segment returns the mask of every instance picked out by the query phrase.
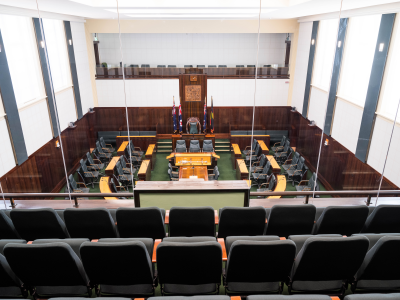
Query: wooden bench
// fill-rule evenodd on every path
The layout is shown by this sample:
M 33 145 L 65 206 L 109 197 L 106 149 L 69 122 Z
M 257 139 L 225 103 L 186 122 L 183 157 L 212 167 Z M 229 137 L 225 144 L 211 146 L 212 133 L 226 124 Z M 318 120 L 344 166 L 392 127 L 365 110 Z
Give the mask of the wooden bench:
M 150 160 L 144 160 L 142 163 L 138 172 L 138 176 L 139 180 L 148 181 L 152 180 L 151 179 L 151 173 Z
M 102 193 L 112 193 L 112 192 L 109 185 L 110 183 L 110 177 L 106 176 L 104 178 L 103 176 L 100 180 L 99 186 L 101 194 Z M 114 197 L 104 197 L 104 199 L 109 200 L 118 200 L 118 198 Z
M 154 170 L 154 168 L 156 160 L 156 156 L 155 152 L 156 148 L 156 144 L 150 144 L 147 149 L 146 153 L 145 154 L 145 158 L 146 160 L 150 160 L 151 166 L 151 170 Z
M 237 180 L 239 180 L 248 179 L 249 175 L 249 173 L 246 165 L 244 160 L 242 159 L 237 159 L 236 162 L 236 176 Z
M 121 156 L 124 155 L 125 151 L 126 148 L 129 142 L 128 141 L 124 141 L 120 146 L 117 151 L 117 155 Z
M 266 155 L 266 157 L 269 161 L 271 165 L 271 167 L 273 174 L 275 174 L 276 178 L 281 172 L 281 169 L 278 163 L 276 162 L 275 158 L 271 155 Z
M 232 146 L 231 159 L 233 168 L 236 169 L 236 160 L 242 158 L 242 155 L 238 144 L 232 144 Z
M 257 140 L 257 141 L 259 144 L 261 148 L 262 152 L 262 154 L 267 155 L 269 155 L 269 148 L 268 148 L 263 140 Z
M 115 156 L 115 158 L 114 156 L 108 165 L 105 170 L 105 174 L 109 176 L 114 176 L 112 175 L 116 173 L 114 171 L 116 164 L 120 158 L 120 156 Z

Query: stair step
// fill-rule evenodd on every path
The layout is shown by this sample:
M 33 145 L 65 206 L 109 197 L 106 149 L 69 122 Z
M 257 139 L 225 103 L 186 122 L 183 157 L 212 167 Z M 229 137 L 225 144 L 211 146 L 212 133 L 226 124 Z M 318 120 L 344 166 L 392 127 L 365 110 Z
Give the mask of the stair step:
M 217 146 L 216 144 L 215 148 L 226 148 L 231 146 L 229 145 L 221 146 Z
M 157 142 L 157 144 L 172 144 L 172 142 Z
M 219 152 L 229 152 L 232 150 L 227 150 L 226 150 L 219 149 L 215 151 Z
M 157 153 L 164 152 L 162 153 L 166 152 L 164 153 L 170 153 L 173 151 L 171 150 L 157 150 Z
M 163 145 L 165 146 L 157 146 L 157 148 L 168 148 L 173 149 L 171 148 L 173 147 L 169 146 Z
M 230 144 L 230 142 L 215 142 L 215 144 Z

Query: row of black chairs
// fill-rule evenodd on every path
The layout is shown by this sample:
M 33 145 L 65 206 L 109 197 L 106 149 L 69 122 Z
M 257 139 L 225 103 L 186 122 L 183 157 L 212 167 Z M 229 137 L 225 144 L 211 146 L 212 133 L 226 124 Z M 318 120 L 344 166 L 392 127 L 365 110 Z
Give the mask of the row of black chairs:
M 219 294 L 221 279 L 227 295 L 281 294 L 286 283 L 289 294 L 304 294 L 313 293 L 343 296 L 350 285 L 353 293 L 384 292 L 392 292 L 400 289 L 400 257 L 400 233 L 396 234 L 361 234 L 348 237 L 337 235 L 291 236 L 286 240 L 282 240 L 277 236 L 245 236 L 227 237 L 226 242 L 227 263 L 223 266 L 223 249 L 214 237 L 166 237 L 155 249 L 156 260 L 153 260 L 154 241 L 148 238 L 102 239 L 92 243 L 87 239 L 68 239 L 64 240 L 52 239 L 36 240 L 29 244 L 22 240 L 0 241 L 0 296 L 27 296 L 27 290 L 36 298 L 43 298 L 66 295 L 73 296 L 91 295 L 93 287 L 98 296 L 114 296 L 147 297 L 153 295 L 156 287 L 160 284 L 162 295 L 184 295 Z
M 297 235 L 339 234 L 348 236 L 359 233 L 395 233 L 400 232 L 400 205 L 381 205 L 376 207 L 358 206 L 333 206 L 317 210 L 314 205 L 277 205 L 268 210 L 262 207 L 225 207 L 219 210 L 218 233 L 215 224 L 215 210 L 211 207 L 172 207 L 169 213 L 168 237 L 177 237 L 208 236 L 222 238 L 230 236 L 241 236 L 274 235 L 282 237 Z M 24 209 L 0 210 L 0 239 L 24 239 L 31 241 L 36 239 L 59 238 L 87 238 L 91 239 L 108 238 L 131 238 L 142 237 L 156 239 L 162 239 L 168 235 L 165 224 L 165 210 L 155 207 L 148 208 L 119 208 L 115 210 L 108 210 L 104 208 L 88 209 L 80 209 L 70 208 L 63 210 L 55 210 L 50 208 L 38 209 Z
M 291 295 L 287 296 L 279 295 L 251 295 L 246 297 L 247 300 L 332 300 L 335 298 L 324 295 Z M 221 295 L 208 295 L 204 296 L 180 296 L 158 297 L 151 297 L 147 299 L 151 300 L 235 300 L 239 298 L 237 298 Z M 400 300 L 400 293 L 382 294 L 378 294 L 365 294 L 347 295 L 343 300 Z M 73 299 L 76 300 L 82 300 L 85 298 L 65 298 L 65 300 Z M 127 298 L 112 298 L 118 300 L 127 300 Z M 52 298 L 48 300 L 53 300 Z
M 203 143 L 203 148 L 200 147 L 200 145 L 199 140 L 190 140 L 189 151 L 187 150 L 186 145 L 186 141 L 184 140 L 178 140 L 177 139 L 176 144 L 175 152 L 214 152 L 214 150 L 212 140 L 204 140 Z

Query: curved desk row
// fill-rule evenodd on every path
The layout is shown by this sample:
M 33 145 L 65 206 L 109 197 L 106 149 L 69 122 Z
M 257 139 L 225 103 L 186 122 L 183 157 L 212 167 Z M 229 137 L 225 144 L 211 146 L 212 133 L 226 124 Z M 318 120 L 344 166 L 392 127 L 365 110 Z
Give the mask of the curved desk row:
M 100 179 L 99 188 L 100 186 L 100 192 L 103 193 L 114 193 L 111 191 L 110 184 L 110 178 L 109 176 L 105 176 Z M 115 197 L 104 197 L 104 199 L 109 200 L 116 200 L 119 198 Z

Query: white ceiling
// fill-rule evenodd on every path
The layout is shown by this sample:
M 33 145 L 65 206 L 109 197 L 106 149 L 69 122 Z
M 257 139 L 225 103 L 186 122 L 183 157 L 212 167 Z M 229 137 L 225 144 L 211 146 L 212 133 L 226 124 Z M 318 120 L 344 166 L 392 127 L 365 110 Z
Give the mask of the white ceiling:
M 124 19 L 213 19 L 257 19 L 260 6 L 260 0 L 205 0 L 201 1 L 179 0 L 118 0 L 119 18 Z M 341 0 L 261 0 L 261 19 L 279 19 L 296 18 L 320 14 L 338 12 L 340 8 Z M 86 18 L 101 19 L 118 19 L 117 6 L 117 0 L 37 0 L 40 11 Z M 390 0 L 343 0 L 343 10 L 355 9 L 390 3 L 400 3 L 400 1 Z M 0 0 L 0 5 L 36 10 L 36 0 Z

